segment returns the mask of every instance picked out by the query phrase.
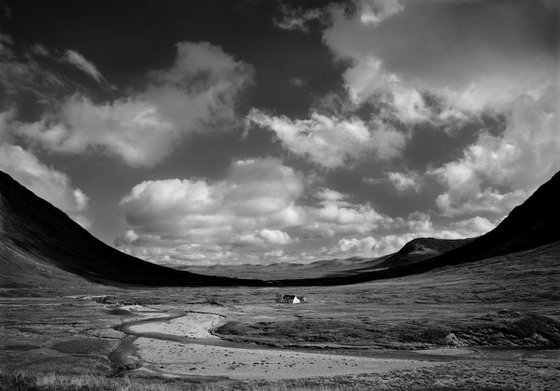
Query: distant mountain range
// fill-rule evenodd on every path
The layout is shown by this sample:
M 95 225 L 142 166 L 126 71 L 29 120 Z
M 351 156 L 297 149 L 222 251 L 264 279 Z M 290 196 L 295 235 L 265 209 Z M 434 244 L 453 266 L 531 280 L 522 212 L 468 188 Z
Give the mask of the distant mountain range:
M 47 286 L 68 283 L 78 283 L 84 279 L 96 283 L 119 285 L 154 286 L 280 286 L 349 284 L 426 272 L 440 267 L 460 264 L 531 249 L 547 244 L 560 241 L 560 172 L 538 189 L 526 202 L 515 208 L 494 230 L 477 238 L 460 240 L 448 240 L 432 238 L 419 238 L 408 243 L 396 253 L 385 257 L 373 259 L 356 258 L 322 261 L 304 265 L 277 264 L 268 266 L 267 281 L 252 277 L 262 276 L 262 270 L 255 266 L 245 268 L 244 279 L 234 278 L 236 267 L 191 268 L 199 273 L 168 268 L 150 263 L 123 253 L 99 241 L 62 212 L 15 181 L 8 175 L 0 171 L 0 287 L 9 288 Z M 298 274 L 298 279 L 278 277 Z
M 300 278 L 307 278 L 344 277 L 413 264 L 438 255 L 459 247 L 475 239 L 456 239 L 418 238 L 409 242 L 398 252 L 381 257 L 375 258 L 352 257 L 348 258 L 322 260 L 309 263 L 290 263 L 280 262 L 267 265 L 259 264 L 224 265 L 200 266 L 185 266 L 184 270 L 206 275 L 213 275 L 229 277 L 244 276 L 248 278 L 262 279 L 265 275 L 267 279 L 288 279 L 295 274 Z

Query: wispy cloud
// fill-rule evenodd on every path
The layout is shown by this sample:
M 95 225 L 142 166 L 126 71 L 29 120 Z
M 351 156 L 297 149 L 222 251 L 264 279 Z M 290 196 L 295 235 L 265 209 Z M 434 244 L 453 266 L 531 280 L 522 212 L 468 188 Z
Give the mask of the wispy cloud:
M 84 72 L 98 82 L 107 82 L 103 76 L 94 64 L 88 60 L 80 53 L 74 50 L 66 50 L 66 51 L 62 60 L 72 65 Z
M 320 9 L 312 9 L 304 10 L 297 8 L 291 8 L 283 4 L 280 9 L 281 15 L 272 21 L 276 27 L 285 30 L 307 32 L 309 29 L 309 24 L 314 21 L 321 20 L 324 16 L 324 12 Z

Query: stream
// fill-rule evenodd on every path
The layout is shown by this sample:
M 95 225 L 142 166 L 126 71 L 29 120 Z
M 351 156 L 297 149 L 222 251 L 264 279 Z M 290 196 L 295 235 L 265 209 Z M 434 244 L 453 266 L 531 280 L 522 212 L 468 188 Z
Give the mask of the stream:
M 169 313 L 162 316 L 126 322 L 113 328 L 126 334 L 118 348 L 110 354 L 109 358 L 117 372 L 140 369 L 166 376 L 212 379 L 222 379 L 228 377 L 247 378 L 297 378 L 313 376 L 328 376 L 374 372 L 380 369 L 405 369 L 411 367 L 435 365 L 464 358 L 456 355 L 422 354 L 412 351 L 385 349 L 368 353 L 367 357 L 331 349 L 280 348 L 248 343 L 237 343 L 221 339 L 211 334 L 209 330 L 225 320 L 225 315 L 206 312 L 189 311 Z

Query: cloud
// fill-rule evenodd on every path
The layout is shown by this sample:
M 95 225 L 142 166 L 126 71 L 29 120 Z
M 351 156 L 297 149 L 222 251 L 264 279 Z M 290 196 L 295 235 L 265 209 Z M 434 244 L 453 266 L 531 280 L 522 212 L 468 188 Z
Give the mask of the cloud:
M 41 44 L 37 43 L 31 47 L 31 52 L 32 52 L 37 55 L 47 57 L 49 57 L 51 54 L 48 48 Z
M 404 9 L 404 7 L 399 0 L 361 0 L 355 2 L 358 8 L 357 12 L 360 20 L 364 25 L 377 25 L 383 21 L 398 13 Z
M 34 95 L 42 103 L 51 102 L 57 99 L 59 96 L 58 92 L 65 89 L 67 82 L 63 77 L 50 70 L 46 69 L 37 62 L 34 56 L 34 50 L 20 54 L 14 41 L 10 36 L 0 33 L 0 85 L 4 91 L 12 96 L 9 103 L 13 102 L 13 95 L 21 93 Z
M 128 226 L 115 244 L 124 251 L 158 263 L 179 267 L 189 264 L 240 263 L 265 263 L 277 261 L 296 262 L 310 262 L 329 256 L 380 256 L 397 250 L 408 241 L 418 237 L 437 237 L 453 239 L 480 235 L 493 227 L 494 223 L 484 217 L 479 216 L 444 224 L 434 224 L 428 214 L 415 212 L 405 217 L 391 217 L 379 212 L 369 203 L 354 203 L 350 195 L 328 188 L 308 188 L 302 176 L 276 159 L 262 158 L 234 161 L 225 179 L 214 181 L 195 179 L 173 179 L 143 182 L 133 187 L 120 203 Z M 309 248 L 322 248 L 318 251 L 308 252 Z M 336 243 L 330 248 L 324 243 Z
M 281 5 L 280 9 L 281 13 L 280 17 L 273 19 L 274 26 L 282 30 L 308 32 L 309 30 L 309 24 L 314 21 L 320 20 L 324 18 L 324 14 L 322 10 L 318 9 L 311 9 L 305 10 L 298 8 L 291 8 L 285 5 Z
M 10 46 L 14 44 L 14 40 L 13 39 L 10 35 L 0 32 L 0 45 L 4 45 L 6 44 Z M 0 51 L 2 50 L 1 48 L 5 46 L 0 46 Z
M 445 191 L 437 197 L 437 205 L 445 215 L 453 216 L 487 212 L 499 215 L 505 214 L 514 206 L 522 202 L 540 185 L 545 182 L 560 169 L 560 136 L 558 132 L 560 121 L 558 105 L 559 85 L 551 85 L 542 96 L 534 98 L 527 96 L 520 97 L 513 104 L 508 117 L 507 126 L 502 134 L 494 135 L 487 131 L 482 131 L 475 143 L 465 149 L 462 156 L 430 172 L 443 184 Z
M 359 255 L 364 254 L 369 254 L 374 247 L 378 246 L 378 243 L 373 237 L 369 236 L 367 237 L 358 239 L 356 238 L 345 238 L 340 240 L 334 250 L 337 254 L 342 253 L 347 253 Z
M 318 199 L 318 205 L 305 207 L 306 221 L 304 225 L 300 227 L 303 232 L 321 237 L 334 237 L 338 235 L 359 234 L 366 234 L 378 229 L 389 229 L 394 225 L 395 220 L 378 212 L 368 203 L 360 204 L 356 204 L 349 201 L 349 196 L 329 189 L 323 189 L 315 194 Z
M 221 262 L 235 262 L 237 258 L 247 260 L 249 255 L 257 257 L 281 247 L 298 245 L 302 238 L 324 238 L 350 234 L 365 234 L 380 227 L 387 228 L 395 222 L 391 218 L 380 214 L 369 204 L 352 204 L 348 195 L 324 188 L 316 192 L 315 201 L 309 205 L 304 204 L 305 182 L 302 176 L 276 159 L 262 159 L 240 160 L 233 162 L 226 179 L 215 181 L 188 179 L 173 179 L 143 182 L 133 187 L 120 203 L 129 227 L 118 242 L 118 246 L 142 257 L 142 249 L 158 247 L 157 260 L 163 254 L 169 255 L 170 259 L 186 259 L 193 262 L 192 254 L 196 253 L 196 259 L 214 259 L 216 246 L 220 247 Z M 223 252 L 229 252 L 226 258 Z M 293 258 L 300 255 L 294 253 Z
M 257 245 L 269 244 L 274 245 L 283 245 L 291 243 L 292 239 L 289 234 L 280 230 L 263 228 L 264 229 L 256 230 L 255 232 L 243 234 L 238 236 L 234 239 L 235 242 L 240 244 Z
M 177 56 L 174 64 L 169 70 L 149 72 L 150 82 L 143 92 L 110 102 L 95 103 L 83 95 L 74 95 L 63 102 L 58 112 L 45 114 L 42 119 L 34 123 L 20 124 L 18 133 L 31 143 L 51 151 L 61 153 L 77 153 L 98 151 L 118 156 L 131 166 L 154 166 L 171 153 L 175 145 L 194 133 L 209 132 L 209 124 L 219 125 L 220 121 L 229 123 L 235 119 L 235 100 L 239 91 L 250 82 L 252 69 L 244 63 L 236 61 L 219 48 L 206 43 L 177 43 Z M 217 126 L 212 128 L 226 128 Z
M 316 195 L 321 201 L 321 203 L 330 202 L 336 202 L 340 203 L 345 200 L 349 196 L 346 194 L 344 194 L 334 190 L 327 188 L 323 188 L 318 191 Z
M 88 197 L 79 189 L 72 186 L 70 180 L 67 175 L 43 164 L 39 159 L 30 152 L 18 146 L 2 143 L 0 146 L 0 169 L 10 175 L 17 181 L 32 191 L 40 197 L 45 199 L 68 214 L 77 222 L 87 229 L 92 222 L 84 215 L 88 207 Z
M 457 3 L 441 1 L 425 2 L 380 2 L 390 7 L 378 7 L 379 12 L 364 12 L 373 2 L 358 2 L 355 13 L 349 14 L 341 7 L 331 6 L 332 24 L 324 30 L 323 39 L 337 59 L 350 60 L 350 65 L 344 74 L 345 87 L 354 103 L 369 101 L 381 102 L 399 119 L 405 122 L 432 121 L 447 121 L 451 112 L 456 119 L 487 110 L 504 110 L 513 98 L 525 94 L 538 94 L 558 73 L 558 36 L 554 32 L 558 10 L 551 11 L 544 2 L 518 2 L 514 1 L 488 2 L 477 1 Z M 439 97 L 441 107 L 433 107 L 426 99 L 427 94 Z M 503 26 L 498 30 L 494 29 L 497 24 Z
M 314 112 L 311 113 L 311 118 L 306 120 L 292 120 L 284 116 L 271 116 L 260 111 L 253 109 L 247 117 L 248 123 L 253 123 L 273 131 L 284 147 L 289 151 L 306 158 L 313 162 L 326 168 L 333 168 L 351 165 L 365 156 L 371 156 L 377 160 L 387 161 L 400 156 L 406 141 L 406 136 L 388 125 L 378 122 L 368 124 L 357 118 L 343 119 Z
M 558 107 L 560 78 L 558 50 L 560 44 L 557 32 L 558 8 L 551 8 L 547 2 L 501 1 L 497 2 L 469 1 L 457 3 L 444 1 L 422 2 L 388 2 L 389 8 L 378 7 L 370 16 L 367 12 L 370 2 L 357 2 L 353 14 L 340 6 L 330 7 L 332 22 L 323 32 L 323 39 L 336 59 L 347 61 L 349 65 L 343 74 L 343 81 L 350 101 L 355 105 L 369 104 L 378 107 L 381 117 L 398 121 L 407 125 L 430 124 L 454 134 L 467 124 L 480 126 L 483 115 L 500 116 L 506 119 L 504 128 L 479 128 L 476 141 L 465 147 L 460 156 L 429 171 L 444 187 L 434 202 L 445 216 L 466 216 L 483 215 L 502 216 L 560 169 L 559 126 Z M 393 173 L 389 179 L 398 189 L 412 183 Z
M 493 229 L 496 226 L 486 218 L 478 216 L 469 219 L 457 221 L 446 226 L 434 224 L 428 215 L 421 213 L 413 213 L 406 218 L 408 219 L 401 221 L 401 226 L 394 229 L 393 233 L 389 233 L 357 237 L 346 237 L 341 239 L 332 247 L 323 249 L 322 254 L 326 255 L 339 257 L 348 256 L 379 257 L 393 253 L 401 249 L 405 244 L 414 239 L 422 237 L 433 237 L 445 239 L 459 239 L 469 237 L 476 237 L 486 233 Z
M 259 159 L 234 161 L 227 179 L 221 181 L 209 182 L 203 180 L 175 179 L 143 182 L 135 186 L 128 195 L 122 199 L 121 206 L 128 222 L 137 234 L 147 234 L 174 239 L 181 239 L 186 242 L 207 243 L 224 245 L 244 242 L 259 241 L 274 244 L 282 244 L 290 241 L 289 236 L 280 230 L 297 222 L 297 213 L 294 209 L 294 202 L 302 193 L 304 184 L 301 177 L 292 170 L 274 159 Z
M 390 171 L 386 173 L 385 177 L 373 178 L 375 177 L 366 177 L 362 179 L 363 182 L 370 185 L 379 185 L 389 183 L 393 186 L 398 193 L 413 192 L 419 192 L 423 184 L 423 180 L 420 175 L 412 171 L 402 172 Z
M 98 82 L 105 81 L 105 79 L 94 64 L 86 59 L 83 55 L 78 52 L 74 50 L 66 50 L 63 60 L 64 61 L 74 66 L 87 74 L 91 77 Z M 40 50 L 39 46 L 35 48 Z
M 389 180 L 398 192 L 402 192 L 411 191 L 417 192 L 420 190 L 421 184 L 418 174 L 411 172 L 405 172 L 407 173 L 399 172 L 388 172 L 388 178 Z

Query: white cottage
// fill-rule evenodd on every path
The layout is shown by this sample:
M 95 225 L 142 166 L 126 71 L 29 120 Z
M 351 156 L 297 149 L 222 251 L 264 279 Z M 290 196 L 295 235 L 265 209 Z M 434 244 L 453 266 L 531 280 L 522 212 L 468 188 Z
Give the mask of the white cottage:
M 282 295 L 278 294 L 276 300 L 277 303 L 285 303 L 296 304 L 306 302 L 306 298 L 304 296 L 288 295 Z

